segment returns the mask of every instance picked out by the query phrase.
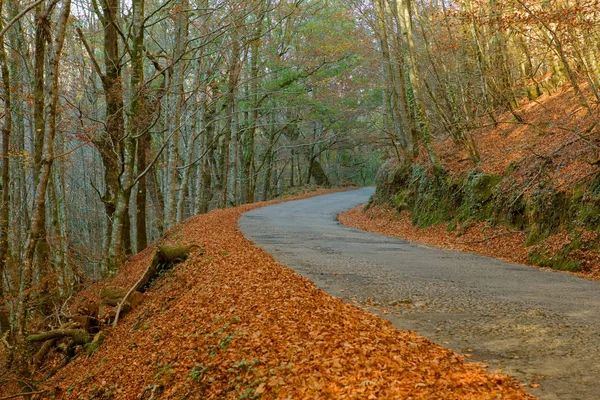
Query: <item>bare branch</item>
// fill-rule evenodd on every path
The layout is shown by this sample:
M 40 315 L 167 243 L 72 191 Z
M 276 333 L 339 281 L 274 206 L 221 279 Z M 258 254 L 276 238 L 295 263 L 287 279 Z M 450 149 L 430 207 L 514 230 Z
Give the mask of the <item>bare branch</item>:
M 8 30 L 20 19 L 24 16 L 31 10 L 37 6 L 45 1 L 46 0 L 38 0 L 26 7 L 10 21 L 8 22 L 2 31 L 0 31 L 0 39 L 2 39 Z

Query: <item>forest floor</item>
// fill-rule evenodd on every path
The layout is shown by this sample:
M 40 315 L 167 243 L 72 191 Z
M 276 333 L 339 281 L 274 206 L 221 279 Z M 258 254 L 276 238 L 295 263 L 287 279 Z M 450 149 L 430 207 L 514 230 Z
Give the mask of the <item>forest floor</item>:
M 42 387 L 59 399 L 140 399 L 173 398 L 238 399 L 259 398 L 332 398 L 390 399 L 394 398 L 503 399 L 533 398 L 512 377 L 485 372 L 481 365 L 466 362 L 462 357 L 414 333 L 393 328 L 389 322 L 327 294 L 310 281 L 282 265 L 243 236 L 236 223 L 242 213 L 270 202 L 219 210 L 191 218 L 167 233 L 162 242 L 169 244 L 200 244 L 204 252 L 195 252 L 185 261 L 156 281 L 144 295 L 142 304 L 122 318 L 116 328 L 105 328 L 106 338 L 98 348 L 83 352 Z M 127 287 L 133 285 L 151 260 L 153 249 L 148 248 L 130 259 L 118 276 L 105 284 Z M 101 286 L 97 284 L 79 295 L 78 302 L 96 296 Z

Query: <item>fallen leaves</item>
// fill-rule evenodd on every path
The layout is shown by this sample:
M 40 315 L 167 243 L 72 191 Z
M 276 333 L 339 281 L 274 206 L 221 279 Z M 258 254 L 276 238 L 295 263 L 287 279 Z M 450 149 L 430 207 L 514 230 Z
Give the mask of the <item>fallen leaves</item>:
M 56 375 L 46 387 L 56 389 L 56 399 L 100 398 L 137 399 L 148 388 L 162 391 L 161 398 L 236 399 L 240 398 L 381 399 L 407 398 L 420 399 L 516 399 L 531 398 L 513 378 L 485 372 L 481 366 L 467 363 L 458 355 L 414 333 L 397 330 L 385 321 L 318 289 L 312 282 L 280 264 L 245 238 L 236 225 L 241 214 L 266 203 L 222 210 L 191 218 L 168 233 L 164 241 L 170 243 L 202 243 L 205 255 L 194 255 L 158 281 L 144 294 L 145 300 L 137 309 L 124 317 L 119 326 L 110 330 L 104 343 L 91 357 L 80 357 Z M 151 256 L 150 250 L 134 257 L 111 284 L 126 286 L 136 281 Z

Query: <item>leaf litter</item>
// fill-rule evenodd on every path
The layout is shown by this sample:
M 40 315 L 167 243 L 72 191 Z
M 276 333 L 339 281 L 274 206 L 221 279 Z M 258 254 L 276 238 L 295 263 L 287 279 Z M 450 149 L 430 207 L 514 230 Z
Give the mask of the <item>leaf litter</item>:
M 236 222 L 243 212 L 275 202 L 264 202 L 228 209 L 222 209 L 190 218 L 167 233 L 162 241 L 167 244 L 197 243 L 203 247 L 204 254 L 195 253 L 156 282 L 144 295 L 144 301 L 138 308 L 123 317 L 118 327 L 106 329 L 107 337 L 98 350 L 89 356 L 81 355 L 47 382 L 46 388 L 54 392 L 56 399 L 249 399 L 253 398 L 278 399 L 532 399 L 515 379 L 504 375 L 487 373 L 481 365 L 465 362 L 464 358 L 412 332 L 397 330 L 387 321 L 332 296 L 317 288 L 312 282 L 279 263 L 243 236 Z M 137 280 L 152 256 L 152 250 L 146 250 L 132 258 L 109 284 L 129 287 Z M 88 289 L 84 296 L 92 297 L 99 288 Z

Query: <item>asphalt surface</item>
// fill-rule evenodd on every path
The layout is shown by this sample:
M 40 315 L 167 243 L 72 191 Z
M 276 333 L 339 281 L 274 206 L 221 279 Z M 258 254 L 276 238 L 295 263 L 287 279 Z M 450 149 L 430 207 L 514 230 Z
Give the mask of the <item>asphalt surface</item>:
M 265 207 L 248 212 L 240 220 L 239 225 L 244 234 L 282 263 L 311 279 L 322 289 L 349 302 L 354 302 L 391 321 L 399 329 L 412 330 L 488 366 L 490 371 L 502 370 L 535 387 L 527 390 L 542 399 L 600 399 L 600 283 L 568 275 L 505 262 L 478 255 L 438 249 L 426 245 L 366 232 L 341 225 L 336 218 L 337 214 L 366 202 L 375 189 L 365 188 Z

